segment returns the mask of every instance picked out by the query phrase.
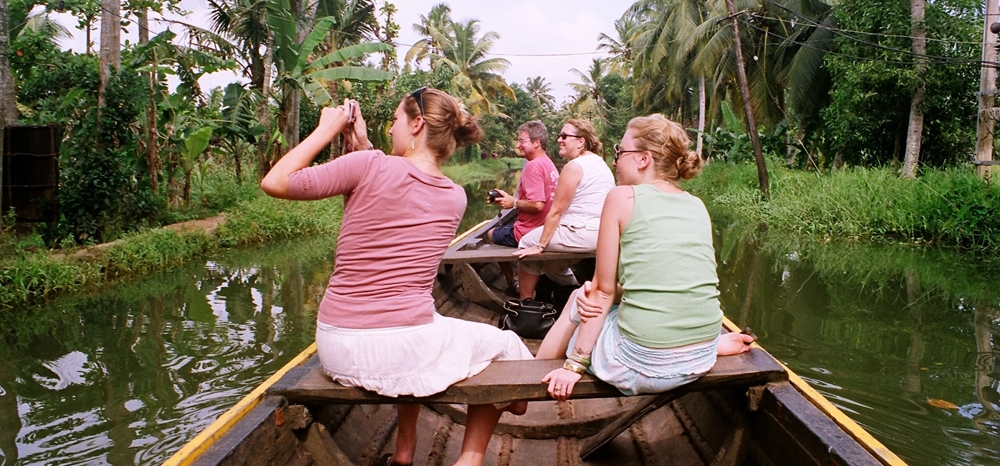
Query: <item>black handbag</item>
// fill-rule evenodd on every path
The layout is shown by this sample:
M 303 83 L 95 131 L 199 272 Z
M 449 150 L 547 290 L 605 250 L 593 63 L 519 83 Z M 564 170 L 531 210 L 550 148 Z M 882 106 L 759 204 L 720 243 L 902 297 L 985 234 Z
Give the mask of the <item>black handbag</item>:
M 499 328 L 506 330 L 511 330 L 523 338 L 542 339 L 556 320 L 558 312 L 552 304 L 528 299 L 526 300 L 512 299 L 506 301 L 504 305 L 505 315 L 500 319 Z

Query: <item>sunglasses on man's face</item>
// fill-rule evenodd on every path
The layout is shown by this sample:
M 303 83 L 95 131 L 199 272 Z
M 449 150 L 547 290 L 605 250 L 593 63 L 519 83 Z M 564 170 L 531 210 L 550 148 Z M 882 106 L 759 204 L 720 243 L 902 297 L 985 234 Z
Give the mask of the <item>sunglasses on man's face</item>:
M 424 106 L 422 98 L 422 94 L 427 88 L 426 86 L 417 89 L 409 95 L 416 101 L 421 117 L 425 115 Z

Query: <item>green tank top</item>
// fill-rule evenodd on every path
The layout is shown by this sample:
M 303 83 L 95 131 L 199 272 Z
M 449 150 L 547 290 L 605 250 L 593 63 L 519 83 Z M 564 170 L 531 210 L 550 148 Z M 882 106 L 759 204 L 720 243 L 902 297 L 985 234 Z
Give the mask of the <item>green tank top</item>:
M 713 339 L 720 333 L 722 316 L 719 300 L 718 282 L 710 216 L 701 200 L 687 193 L 665 193 L 648 184 L 633 186 L 635 200 L 632 214 L 620 240 L 618 279 L 623 288 L 618 324 L 623 336 L 633 342 L 649 348 L 672 348 Z

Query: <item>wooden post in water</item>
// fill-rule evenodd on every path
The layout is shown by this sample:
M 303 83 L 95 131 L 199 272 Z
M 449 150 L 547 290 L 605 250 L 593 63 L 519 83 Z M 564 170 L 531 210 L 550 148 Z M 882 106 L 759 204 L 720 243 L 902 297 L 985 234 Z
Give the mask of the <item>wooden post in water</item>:
M 988 176 L 991 170 L 989 162 L 993 160 L 993 133 L 996 111 L 994 107 L 997 79 L 997 32 L 992 29 L 998 18 L 998 0 L 986 0 L 986 6 L 984 18 L 984 24 L 980 91 L 978 97 L 979 103 L 975 159 L 977 163 L 977 171 L 980 176 Z
M 734 5 L 732 0 L 725 0 L 733 29 L 735 54 L 737 63 L 737 75 L 747 119 L 748 128 L 753 146 L 757 168 L 760 188 L 762 196 L 766 201 L 769 197 L 769 183 L 768 176 L 754 117 L 750 101 L 750 97 L 741 46 L 740 34 Z

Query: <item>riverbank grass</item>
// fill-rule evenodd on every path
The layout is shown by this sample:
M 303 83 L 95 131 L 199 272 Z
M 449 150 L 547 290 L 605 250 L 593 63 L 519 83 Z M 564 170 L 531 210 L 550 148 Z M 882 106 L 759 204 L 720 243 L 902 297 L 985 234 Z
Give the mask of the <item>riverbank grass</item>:
M 771 200 L 765 203 L 760 197 L 755 166 L 714 163 L 705 168 L 701 175 L 685 183 L 686 188 L 712 206 L 726 208 L 749 220 L 766 224 L 770 227 L 826 239 L 844 238 L 886 239 L 957 246 L 963 249 L 1000 252 L 1000 187 L 983 180 L 970 170 L 929 171 L 915 180 L 901 179 L 889 168 L 852 168 L 822 174 L 769 166 Z
M 493 181 L 498 179 L 505 173 L 511 170 L 519 169 L 523 166 L 524 160 L 517 158 L 500 158 L 496 159 L 490 159 L 478 160 L 464 164 L 450 164 L 443 167 L 442 172 L 460 186 L 470 185 L 486 181 Z
M 211 236 L 200 230 L 181 232 L 168 229 L 154 229 L 132 233 L 81 260 L 75 259 L 72 251 L 59 251 L 66 258 L 60 259 L 43 249 L 34 252 L 22 248 L 18 254 L 0 259 L 0 312 L 21 305 L 62 292 L 78 290 L 103 283 L 110 279 L 139 275 L 171 267 L 202 256 L 215 249 L 260 244 L 273 240 L 295 237 L 338 234 L 342 213 L 342 202 L 340 198 L 311 202 L 295 202 L 279 200 L 260 195 L 247 201 L 237 203 L 226 216 L 226 220 Z

